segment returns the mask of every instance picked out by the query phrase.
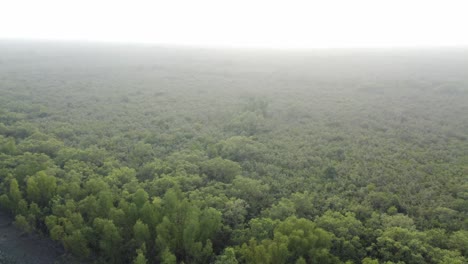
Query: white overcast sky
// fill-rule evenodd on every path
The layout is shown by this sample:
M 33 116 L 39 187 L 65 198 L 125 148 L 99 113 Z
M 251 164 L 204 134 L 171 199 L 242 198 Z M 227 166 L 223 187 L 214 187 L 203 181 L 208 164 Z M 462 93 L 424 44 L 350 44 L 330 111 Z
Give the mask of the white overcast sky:
M 412 46 L 468 46 L 468 1 L 458 0 L 341 0 L 306 1 L 286 0 L 282 1 L 268 0 L 192 0 L 188 1 L 174 0 L 160 1 L 126 0 L 0 0 L 0 38 L 46 39 L 158 43 L 163 44 L 287 48 L 381 47 Z

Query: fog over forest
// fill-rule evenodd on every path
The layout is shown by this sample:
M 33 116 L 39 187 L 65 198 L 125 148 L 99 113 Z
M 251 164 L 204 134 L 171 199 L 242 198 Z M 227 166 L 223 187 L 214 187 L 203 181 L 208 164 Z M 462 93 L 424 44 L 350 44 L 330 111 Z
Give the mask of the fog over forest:
M 468 262 L 468 49 L 457 48 L 367 49 L 317 49 L 305 50 L 194 48 L 157 45 L 10 41 L 2 40 L 0 44 L 0 263 L 205 263 L 362 263 L 366 264 L 427 263 L 463 264 Z

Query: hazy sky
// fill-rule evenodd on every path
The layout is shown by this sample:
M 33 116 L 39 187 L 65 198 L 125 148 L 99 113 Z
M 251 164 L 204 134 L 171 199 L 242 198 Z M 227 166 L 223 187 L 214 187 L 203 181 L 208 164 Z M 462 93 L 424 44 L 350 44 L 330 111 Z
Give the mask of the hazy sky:
M 136 42 L 188 45 L 271 47 L 275 48 L 360 47 L 429 46 L 460 45 L 468 45 L 468 1 L 458 0 L 342 0 L 304 1 L 286 0 L 282 1 L 266 0 L 198 0 L 182 1 L 178 0 L 156 1 L 133 0 L 129 1 L 105 0 L 0 0 L 0 38 L 20 38 Z

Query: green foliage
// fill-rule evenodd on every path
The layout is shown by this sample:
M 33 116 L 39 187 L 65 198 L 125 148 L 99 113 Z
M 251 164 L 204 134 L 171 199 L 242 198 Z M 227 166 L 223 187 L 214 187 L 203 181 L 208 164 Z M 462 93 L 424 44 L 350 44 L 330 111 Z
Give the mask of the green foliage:
M 160 223 L 156 228 L 157 237 L 156 244 L 161 251 L 168 250 L 175 255 L 177 260 L 188 262 L 203 262 L 208 260 L 212 254 L 212 247 L 211 240 L 221 227 L 221 214 L 216 210 L 212 208 L 201 210 L 184 198 L 180 190 L 169 189 L 166 193 L 162 201 L 162 209 L 165 215 Z M 161 255 L 161 259 L 164 260 L 164 255 Z
M 202 172 L 206 174 L 209 179 L 227 183 L 231 182 L 234 178 L 236 176 L 241 174 L 241 167 L 235 162 L 217 157 L 216 159 L 211 159 L 201 164 L 201 168 Z
M 27 220 L 23 215 L 16 215 L 14 223 L 15 226 L 21 230 L 27 233 L 30 233 L 32 230 L 32 228 L 30 224 Z
M 390 227 L 383 232 L 381 236 L 377 238 L 376 248 L 378 253 L 379 259 L 386 261 L 392 261 L 394 262 L 403 261 L 407 263 L 421 263 L 434 262 L 433 259 L 435 257 L 428 254 L 431 249 L 427 242 L 426 234 L 421 232 L 406 229 L 399 227 Z
M 248 203 L 249 207 L 249 211 L 252 216 L 257 214 L 270 203 L 271 198 L 269 194 L 270 187 L 266 184 L 262 183 L 262 181 L 248 178 L 241 176 L 237 176 L 233 182 L 231 191 L 234 196 L 244 200 Z
M 294 203 L 291 200 L 283 198 L 276 204 L 275 204 L 270 208 L 264 211 L 264 214 L 268 217 L 275 219 L 283 220 L 290 216 L 295 215 L 296 212 Z
M 359 261 L 366 256 L 366 252 L 364 248 L 364 243 L 361 238 L 365 237 L 367 231 L 362 223 L 357 219 L 356 219 L 354 214 L 349 212 L 345 213 L 344 215 L 338 212 L 327 211 L 320 217 L 316 221 L 317 225 L 325 230 L 330 232 L 333 234 L 332 239 L 332 245 L 331 252 L 335 255 L 340 257 L 340 259 L 345 260 Z
M 250 136 L 258 133 L 264 129 L 265 123 L 264 116 L 260 114 L 253 112 L 244 112 L 233 118 L 229 124 L 227 125 L 226 130 L 230 132 L 234 132 L 235 134 L 244 135 Z
M 81 230 L 75 230 L 69 235 L 63 238 L 63 240 L 64 248 L 69 251 L 76 256 L 80 257 L 81 258 L 87 258 L 90 254 L 90 250 L 88 246 L 88 241 L 87 239 Z M 51 235 L 52 239 L 54 236 Z
M 331 237 L 329 233 L 317 227 L 312 221 L 291 217 L 283 221 L 278 223 L 274 230 L 274 234 L 272 239 L 264 239 L 260 241 L 253 239 L 241 246 L 238 251 L 245 263 L 286 263 L 297 262 L 301 263 L 305 260 L 310 263 L 338 263 L 337 257 L 332 256 L 329 252 L 331 245 Z
M 6 138 L 0 135 L 0 153 L 3 153 L 9 155 L 13 155 L 17 153 L 17 148 L 15 140 L 13 137 L 10 137 Z
M 147 259 L 146 259 L 144 254 L 141 250 L 137 250 L 137 255 L 134 261 L 133 260 L 133 264 L 145 264 L 147 263 Z
M 328 167 L 324 172 L 324 177 L 328 179 L 334 179 L 338 177 L 337 172 L 335 168 L 333 167 Z
M 137 244 L 141 246 L 142 245 L 149 242 L 151 235 L 148 225 L 144 224 L 141 220 L 138 220 L 135 224 L 133 228 L 134 238 L 136 240 Z
M 229 247 L 227 247 L 220 256 L 219 255 L 214 263 L 217 264 L 238 264 L 238 262 L 235 255 L 235 251 L 233 248 Z
M 367 257 L 362 260 L 362 264 L 379 264 L 379 261 L 378 260 Z
M 28 178 L 26 186 L 26 190 L 27 196 L 29 200 L 38 204 L 42 206 L 46 206 L 50 200 L 55 194 L 57 189 L 57 180 L 54 175 L 49 175 L 44 171 L 40 171 L 33 176 Z
M 47 61 L 17 47 L 0 50 L 0 60 L 5 61 L 0 68 L 0 209 L 13 217 L 15 225 L 26 232 L 37 232 L 61 243 L 67 252 L 86 261 L 101 263 L 445 263 L 467 263 L 468 245 L 467 124 L 468 79 L 466 53 L 438 55 L 422 52 L 409 58 L 376 54 L 353 56 L 296 56 L 273 54 L 252 57 L 241 52 L 208 54 L 187 50 L 136 54 L 132 52 L 77 52 L 72 55 L 61 49 L 47 51 Z
M 248 205 L 244 200 L 240 199 L 230 199 L 230 200 L 226 202 L 223 211 L 223 222 L 228 225 L 232 227 L 237 227 L 244 224 L 248 212 L 247 211 Z
M 463 256 L 468 257 L 468 231 L 466 230 L 461 230 L 454 232 L 450 237 L 449 242 L 450 248 L 452 248 L 458 250 Z
M 95 230 L 98 240 L 98 244 L 99 248 L 103 255 L 105 259 L 111 263 L 121 263 L 121 254 L 119 250 L 122 245 L 123 240 L 120 232 L 118 228 L 114 224 L 112 220 L 103 219 L 99 218 L 95 218 L 93 222 L 93 227 Z
M 259 143 L 253 140 L 252 138 L 243 136 L 234 136 L 222 141 L 217 144 L 217 151 L 221 157 L 231 160 L 239 162 L 250 160 L 261 159 L 261 153 L 263 146 Z

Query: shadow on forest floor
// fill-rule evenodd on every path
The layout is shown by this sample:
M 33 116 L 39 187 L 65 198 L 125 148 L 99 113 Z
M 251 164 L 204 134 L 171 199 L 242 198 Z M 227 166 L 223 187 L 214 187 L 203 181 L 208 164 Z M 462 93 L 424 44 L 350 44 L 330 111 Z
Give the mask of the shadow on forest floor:
M 31 263 L 38 264 L 64 263 L 63 256 L 65 251 L 58 245 L 49 239 L 40 236 L 36 234 L 25 234 L 14 226 L 12 222 L 14 220 L 9 216 L 1 212 L 0 213 L 0 264 L 12 264 L 21 263 L 27 264 Z

